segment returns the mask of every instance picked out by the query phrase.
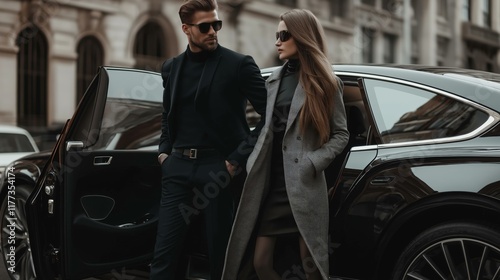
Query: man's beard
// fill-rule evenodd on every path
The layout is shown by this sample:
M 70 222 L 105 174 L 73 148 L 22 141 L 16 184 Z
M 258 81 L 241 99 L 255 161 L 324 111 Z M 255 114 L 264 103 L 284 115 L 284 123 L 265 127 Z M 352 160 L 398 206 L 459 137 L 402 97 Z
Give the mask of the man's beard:
M 216 37 L 215 36 L 215 40 L 213 44 L 199 43 L 197 43 L 193 41 L 191 41 L 192 44 L 198 48 L 199 48 L 205 51 L 211 51 L 215 50 L 218 45 L 218 41 Z

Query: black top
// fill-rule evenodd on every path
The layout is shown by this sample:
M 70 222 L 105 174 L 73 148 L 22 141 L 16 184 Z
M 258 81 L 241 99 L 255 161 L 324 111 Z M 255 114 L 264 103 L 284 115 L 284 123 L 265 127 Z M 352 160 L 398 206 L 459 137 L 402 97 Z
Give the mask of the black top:
M 297 60 L 290 60 L 287 64 L 286 68 L 284 69 L 276 99 L 273 114 L 274 132 L 284 131 L 286 127 L 287 123 L 288 116 L 291 104 L 298 82 L 299 78 L 297 70 L 299 66 Z
M 179 139 L 179 117 L 176 113 L 184 113 L 183 106 L 178 104 L 180 96 L 185 94 L 185 90 L 180 90 L 181 86 L 187 88 L 196 83 L 196 90 L 190 89 L 192 95 L 195 91 L 194 110 L 199 116 L 195 119 L 202 119 L 202 124 L 191 120 L 191 125 L 203 128 L 215 149 L 225 156 L 228 161 L 244 164 L 252 151 L 264 122 L 262 117 L 255 129 L 250 130 L 246 118 L 246 105 L 249 100 L 259 115 L 265 115 L 266 99 L 267 95 L 264 80 L 260 70 L 251 56 L 238 53 L 218 45 L 215 50 L 205 54 L 207 58 L 204 64 L 202 74 L 198 72 L 197 76 L 186 70 L 190 67 L 184 64 L 195 63 L 188 60 L 187 55 L 198 57 L 204 54 L 189 54 L 189 51 L 183 51 L 180 55 L 166 60 L 162 65 L 163 95 L 162 132 L 158 149 L 159 153 L 170 153 L 175 143 L 182 143 Z M 182 75 L 191 75 L 195 81 L 189 80 Z M 191 145 L 198 144 L 190 141 Z M 184 129 L 187 125 L 182 125 Z
M 176 97 L 175 117 L 177 121 L 177 136 L 173 144 L 174 148 L 190 148 L 213 147 L 210 142 L 207 134 L 205 125 L 202 117 L 196 109 L 195 104 L 195 98 L 199 83 L 209 52 L 205 51 L 194 53 L 188 48 L 186 52 L 187 54 L 180 74 L 182 78 L 179 84 L 179 93 Z

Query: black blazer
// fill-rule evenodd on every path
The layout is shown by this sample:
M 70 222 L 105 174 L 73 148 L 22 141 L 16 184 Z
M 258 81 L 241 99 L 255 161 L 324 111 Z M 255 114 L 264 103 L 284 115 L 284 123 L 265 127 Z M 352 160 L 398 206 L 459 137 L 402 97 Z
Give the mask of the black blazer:
M 252 57 L 235 52 L 219 45 L 209 56 L 202 74 L 195 97 L 195 109 L 200 112 L 204 119 L 207 132 L 218 150 L 225 155 L 228 161 L 242 165 L 245 163 L 254 146 L 264 122 L 263 117 L 251 133 L 246 120 L 246 103 L 249 99 L 256 112 L 265 117 L 265 112 L 267 95 L 265 87 L 265 81 L 262 77 L 259 69 Z M 178 85 L 180 69 L 186 56 L 185 52 L 178 56 L 167 60 L 162 64 L 162 73 L 164 92 L 163 99 L 162 132 L 159 147 L 159 153 L 171 153 L 176 133 L 174 115 L 171 108 L 175 108 Z

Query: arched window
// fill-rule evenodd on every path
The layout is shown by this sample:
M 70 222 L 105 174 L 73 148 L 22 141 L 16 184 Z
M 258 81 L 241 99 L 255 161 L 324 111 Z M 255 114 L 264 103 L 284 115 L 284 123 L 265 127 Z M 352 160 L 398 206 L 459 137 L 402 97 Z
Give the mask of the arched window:
M 48 51 L 47 40 L 43 33 L 35 26 L 30 26 L 21 31 L 16 39 L 16 44 L 19 49 L 17 57 L 17 118 L 19 126 L 30 127 L 43 127 L 47 125 L 47 71 Z
M 77 61 L 77 87 L 76 91 L 77 95 L 77 104 L 81 99 L 85 91 L 90 84 L 91 81 L 97 72 L 99 66 L 103 65 L 104 61 L 104 53 L 103 48 L 101 44 L 98 39 L 93 36 L 87 36 L 82 38 L 78 44 L 77 49 L 78 56 Z
M 135 68 L 155 71 L 159 71 L 162 63 L 166 56 L 166 42 L 164 34 L 160 26 L 155 22 L 149 21 L 138 31 L 134 45 L 134 57 L 136 61 Z
M 277 0 L 277 3 L 281 5 L 287 6 L 292 8 L 297 7 L 297 0 Z

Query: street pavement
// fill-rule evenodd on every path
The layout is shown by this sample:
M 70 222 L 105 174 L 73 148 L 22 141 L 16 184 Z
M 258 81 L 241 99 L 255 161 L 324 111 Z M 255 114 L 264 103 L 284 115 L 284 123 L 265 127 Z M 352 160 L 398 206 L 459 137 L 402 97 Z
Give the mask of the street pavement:
M 142 271 L 132 270 L 127 270 L 126 272 L 124 271 L 115 271 L 111 273 L 99 276 L 94 278 L 94 277 L 83 279 L 81 280 L 145 280 L 149 279 L 149 274 Z M 3 280 L 8 280 L 10 279 L 7 273 L 7 272 L 6 268 L 2 265 L 0 268 L 0 279 Z M 3 263 L 3 260 L 0 261 Z
M 8 280 L 9 278 L 6 270 L 4 266 L 2 265 L 0 269 L 0 279 L 3 279 Z

